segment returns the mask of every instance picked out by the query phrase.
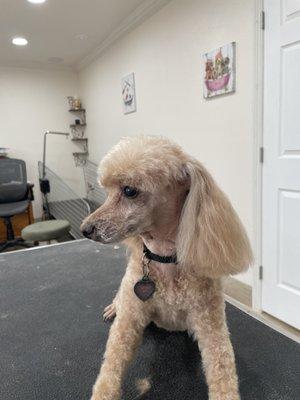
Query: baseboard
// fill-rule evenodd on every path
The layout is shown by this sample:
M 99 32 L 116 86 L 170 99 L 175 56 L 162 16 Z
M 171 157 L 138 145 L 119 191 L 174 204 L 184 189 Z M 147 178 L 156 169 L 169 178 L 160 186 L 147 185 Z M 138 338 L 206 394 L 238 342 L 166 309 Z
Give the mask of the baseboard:
M 224 282 L 224 293 L 231 298 L 247 307 L 252 308 L 252 287 L 232 277 L 228 277 Z

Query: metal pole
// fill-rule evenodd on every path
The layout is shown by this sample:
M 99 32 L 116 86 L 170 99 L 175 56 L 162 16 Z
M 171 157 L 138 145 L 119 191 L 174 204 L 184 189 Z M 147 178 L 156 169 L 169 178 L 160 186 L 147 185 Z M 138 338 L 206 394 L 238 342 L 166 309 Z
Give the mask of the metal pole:
M 47 130 L 44 134 L 43 147 L 43 162 L 42 179 L 46 178 L 45 177 L 45 169 L 46 153 L 46 136 L 48 132 Z
M 46 144 L 47 134 L 63 135 L 67 137 L 69 136 L 69 133 L 65 132 L 50 131 L 46 131 L 44 134 L 43 147 L 43 160 L 42 177 L 42 181 L 46 180 L 45 179 L 46 173 Z M 49 206 L 48 202 L 47 193 L 45 192 L 43 192 L 44 202 L 46 213 L 46 219 L 48 219 L 50 214 L 49 211 Z
M 69 133 L 67 132 L 49 131 L 47 131 L 44 133 L 43 148 L 43 164 L 42 177 L 44 180 L 45 176 L 45 172 L 46 154 L 46 140 L 47 134 L 63 135 L 67 137 L 69 136 Z

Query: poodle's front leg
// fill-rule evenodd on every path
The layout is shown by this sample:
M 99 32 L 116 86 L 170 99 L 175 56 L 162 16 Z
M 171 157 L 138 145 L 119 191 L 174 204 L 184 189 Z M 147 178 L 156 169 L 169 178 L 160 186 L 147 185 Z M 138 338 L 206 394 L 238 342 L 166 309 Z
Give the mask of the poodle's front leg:
M 190 329 L 198 341 L 199 348 L 201 352 L 204 369 L 209 392 L 209 400 L 240 400 L 234 355 L 232 346 L 230 340 L 223 309 L 213 310 L 209 310 L 192 316 Z
M 132 308 L 118 313 L 111 327 L 104 357 L 104 360 L 99 375 L 93 388 L 93 394 L 91 400 L 118 400 L 121 395 L 121 386 L 123 377 L 127 367 L 132 359 L 136 350 L 142 339 L 144 329 L 148 322 L 140 312 L 132 312 Z

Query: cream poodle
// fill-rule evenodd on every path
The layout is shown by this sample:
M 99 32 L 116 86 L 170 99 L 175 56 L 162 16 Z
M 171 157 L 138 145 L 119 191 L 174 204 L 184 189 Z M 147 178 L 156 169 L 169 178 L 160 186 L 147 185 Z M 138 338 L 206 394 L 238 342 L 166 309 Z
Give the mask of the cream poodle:
M 124 242 L 130 250 L 130 258 L 118 292 L 112 304 L 104 310 L 105 319 L 116 317 L 111 327 L 101 370 L 93 389 L 92 400 L 120 400 L 122 379 L 142 339 L 145 327 L 152 321 L 158 326 L 170 330 L 186 330 L 197 340 L 202 356 L 210 400 L 240 400 L 234 355 L 226 323 L 221 277 L 245 271 L 252 262 L 252 253 L 246 233 L 236 213 L 227 198 L 201 163 L 184 152 L 178 145 L 162 137 L 142 136 L 122 139 L 104 158 L 100 165 L 100 181 L 108 195 L 105 203 L 83 222 L 82 229 L 85 236 L 102 243 Z

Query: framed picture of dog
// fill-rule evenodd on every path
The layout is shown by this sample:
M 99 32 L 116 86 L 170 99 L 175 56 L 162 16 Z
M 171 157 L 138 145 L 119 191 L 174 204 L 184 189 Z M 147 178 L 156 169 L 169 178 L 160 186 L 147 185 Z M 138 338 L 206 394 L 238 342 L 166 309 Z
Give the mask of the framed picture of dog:
M 134 73 L 132 73 L 122 78 L 122 92 L 123 112 L 124 114 L 128 114 L 136 111 L 136 103 L 135 84 L 135 80 Z
M 236 45 L 234 41 L 230 43 L 222 46 L 212 51 L 205 53 L 203 57 L 204 65 L 204 75 L 203 92 L 204 98 L 209 98 L 234 92 L 236 80 L 235 74 L 236 52 Z

